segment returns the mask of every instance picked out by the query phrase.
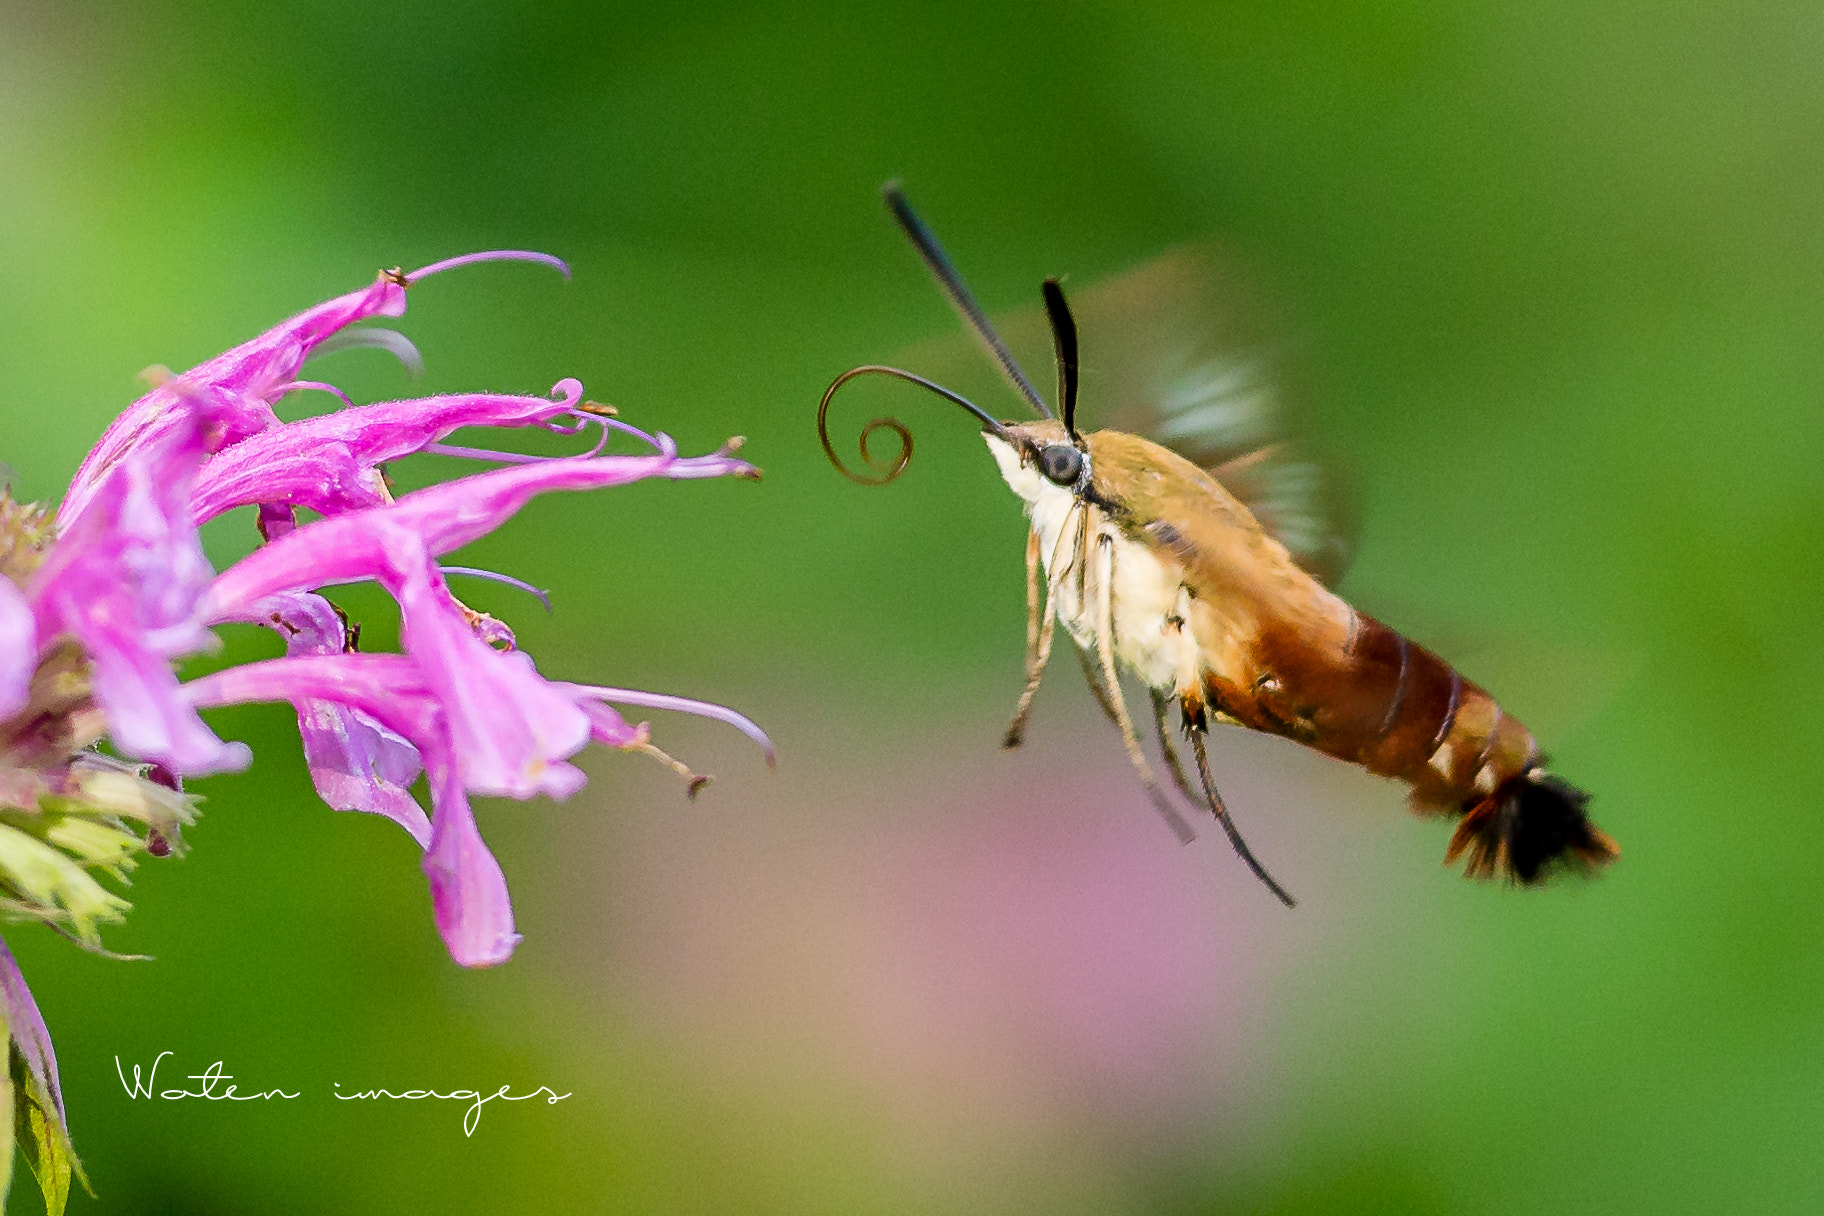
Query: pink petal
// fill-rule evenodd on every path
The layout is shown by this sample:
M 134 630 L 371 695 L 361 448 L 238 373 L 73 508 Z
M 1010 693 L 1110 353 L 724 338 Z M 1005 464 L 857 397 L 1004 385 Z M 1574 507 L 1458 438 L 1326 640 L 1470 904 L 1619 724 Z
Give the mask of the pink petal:
M 363 710 L 413 742 L 424 758 L 431 783 L 434 816 L 423 866 L 431 887 L 437 925 L 454 959 L 463 966 L 488 966 L 507 960 L 518 940 L 503 874 L 478 834 L 438 708 L 423 685 L 416 663 L 404 656 L 347 654 L 273 659 L 215 672 L 185 685 L 185 694 L 199 707 L 251 701 L 290 700 L 295 704 L 330 698 Z
M 300 698 L 297 703 L 300 737 L 313 784 L 324 801 L 334 809 L 379 814 L 397 821 L 423 847 L 429 844 L 430 822 L 408 790 L 422 768 L 416 748 L 407 740 L 355 707 L 322 699 Z M 346 633 L 334 607 L 318 595 L 287 594 L 270 597 L 256 605 L 255 617 L 286 638 L 288 655 L 340 655 L 346 650 Z
M 25 707 L 30 697 L 30 682 L 37 663 L 37 636 L 34 615 L 25 595 L 8 579 L 0 576 L 0 720 L 7 719 Z
M 36 633 L 42 644 L 62 634 L 72 634 L 90 656 L 96 701 L 107 716 L 111 733 L 124 752 L 189 775 L 245 766 L 246 748 L 217 740 L 179 694 L 169 659 L 212 646 L 215 639 L 197 622 L 197 601 L 213 576 L 188 513 L 188 495 L 204 447 L 204 418 L 183 402 L 154 439 L 109 468 L 86 507 L 65 520 L 65 529 L 32 578 L 26 593 L 36 612 Z
M 215 619 L 246 619 L 250 607 L 236 607 L 250 587 L 266 593 L 363 576 L 376 578 L 401 604 L 403 646 L 416 661 L 417 677 L 444 714 L 462 778 L 470 790 L 522 798 L 541 792 L 561 797 L 574 784 L 557 763 L 586 744 L 589 724 L 570 699 L 541 679 L 524 656 L 494 650 L 480 638 L 444 584 L 441 573 L 418 535 L 397 523 L 391 508 L 336 517 L 308 525 L 252 554 L 217 581 Z
M 462 783 L 453 773 L 435 772 L 433 778 L 435 813 L 432 843 L 421 864 L 430 883 L 437 926 L 454 961 L 465 967 L 492 966 L 507 961 L 519 941 L 504 875 L 477 831 Z
M 250 763 L 251 753 L 243 743 L 224 743 L 208 729 L 182 695 L 181 688 L 166 659 L 145 645 L 143 634 L 126 615 L 109 610 L 118 597 L 103 596 L 88 602 L 81 640 L 89 656 L 95 701 L 104 712 L 114 744 L 126 755 L 163 764 L 177 774 L 192 775 L 242 769 Z
M 358 708 L 391 731 L 411 741 L 422 751 L 436 751 L 443 739 L 440 710 L 426 688 L 418 665 L 405 655 L 354 653 L 277 658 L 226 668 L 183 684 L 181 693 L 192 706 L 206 708 L 252 702 L 325 700 Z
M 319 700 L 298 706 L 300 734 L 313 785 L 324 802 L 336 811 L 356 811 L 386 816 L 404 828 L 422 848 L 430 842 L 430 821 L 408 790 L 421 768 L 419 753 L 412 744 L 359 711 Z
M 189 493 L 204 453 L 203 416 L 184 406 L 156 441 L 136 451 L 111 468 L 84 510 L 73 515 L 66 509 L 60 513 L 61 533 L 30 581 L 27 594 L 34 600 L 62 593 L 64 584 L 120 584 L 132 596 L 134 617 L 149 634 L 161 635 L 150 642 L 170 657 L 209 646 L 213 640 L 195 622 L 196 601 L 215 574 L 203 552 L 189 509 Z M 75 622 L 65 619 L 44 620 L 41 608 L 40 636 L 47 639 L 62 631 L 81 633 Z M 74 615 L 81 616 L 79 595 Z
M 587 744 L 590 724 L 574 702 L 540 677 L 524 652 L 498 652 L 483 642 L 453 604 L 439 576 L 409 578 L 395 588 L 406 625 L 401 638 L 408 652 L 420 661 L 426 683 L 445 711 L 458 765 L 466 787 L 477 792 L 524 798 L 540 792 L 561 799 L 577 787 L 573 769 L 559 762 Z
M 640 745 L 649 741 L 649 732 L 643 728 L 631 725 L 611 706 L 595 700 L 582 699 L 577 702 L 588 718 L 591 726 L 591 740 L 596 743 L 617 749 Z

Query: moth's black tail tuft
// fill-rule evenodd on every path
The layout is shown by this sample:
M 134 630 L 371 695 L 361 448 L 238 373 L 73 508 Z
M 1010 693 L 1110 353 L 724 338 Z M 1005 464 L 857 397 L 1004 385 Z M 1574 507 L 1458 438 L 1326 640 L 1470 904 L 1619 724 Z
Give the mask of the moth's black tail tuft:
M 1446 865 L 1467 854 L 1466 876 L 1486 878 L 1502 872 L 1525 886 L 1535 884 L 1562 870 L 1589 872 L 1600 868 L 1620 855 L 1616 843 L 1588 819 L 1585 810 L 1590 795 L 1539 768 L 1533 768 L 1503 783 L 1492 796 L 1464 806 L 1464 813 L 1447 850 Z

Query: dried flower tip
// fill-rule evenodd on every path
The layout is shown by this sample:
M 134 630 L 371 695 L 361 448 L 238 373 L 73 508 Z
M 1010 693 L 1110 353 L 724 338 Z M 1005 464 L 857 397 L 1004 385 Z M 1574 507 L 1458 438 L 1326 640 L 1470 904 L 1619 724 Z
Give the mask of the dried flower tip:
M 472 609 L 458 601 L 454 601 L 461 615 L 476 637 L 489 646 L 504 653 L 517 650 L 516 637 L 510 626 L 490 614 Z
M 56 536 L 56 526 L 50 514 L 40 504 L 16 502 L 8 491 L 0 491 L 0 573 L 22 589 Z

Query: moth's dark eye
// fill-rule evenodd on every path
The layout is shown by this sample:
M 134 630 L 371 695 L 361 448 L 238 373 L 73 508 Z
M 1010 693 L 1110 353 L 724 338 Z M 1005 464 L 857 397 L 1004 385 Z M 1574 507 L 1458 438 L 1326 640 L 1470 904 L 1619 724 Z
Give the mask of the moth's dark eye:
M 1070 444 L 1052 444 L 1042 449 L 1039 455 L 1041 469 L 1047 479 L 1060 486 L 1068 487 L 1075 484 L 1082 472 L 1083 460 L 1081 452 Z

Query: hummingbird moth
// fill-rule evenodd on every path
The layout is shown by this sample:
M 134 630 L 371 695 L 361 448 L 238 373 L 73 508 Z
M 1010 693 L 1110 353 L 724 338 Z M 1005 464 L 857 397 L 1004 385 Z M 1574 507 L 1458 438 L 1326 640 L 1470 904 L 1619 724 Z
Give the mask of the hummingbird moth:
M 829 439 L 827 414 L 835 393 L 858 376 L 879 373 L 917 384 L 974 414 L 997 466 L 1032 521 L 1026 547 L 1028 618 L 1025 683 L 1003 744 L 1018 746 L 1060 622 L 1075 645 L 1093 695 L 1119 732 L 1148 797 L 1182 838 L 1194 834 L 1166 796 L 1142 747 L 1119 680 L 1125 670 L 1145 685 L 1163 762 L 1181 795 L 1215 817 L 1243 862 L 1289 907 L 1295 901 L 1252 855 L 1217 789 L 1204 742 L 1212 723 L 1225 722 L 1287 738 L 1407 785 L 1414 810 L 1458 818 L 1445 863 L 1464 857 L 1470 877 L 1507 876 L 1529 886 L 1558 870 L 1593 870 L 1618 856 L 1616 844 L 1586 817 L 1587 794 L 1549 772 L 1534 735 L 1481 688 L 1433 653 L 1333 594 L 1323 576 L 1338 554 L 1301 506 L 1308 466 L 1284 460 L 1272 444 L 1242 454 L 1238 442 L 1263 412 L 1249 406 L 1255 385 L 1245 361 L 1210 362 L 1177 369 L 1168 392 L 1153 393 L 1147 435 L 1114 429 L 1083 432 L 1076 427 L 1080 348 L 1076 323 L 1059 281 L 1045 280 L 1042 295 L 1056 354 L 1058 412 L 1048 407 L 977 303 L 941 246 L 893 183 L 883 190 L 885 202 L 952 304 L 1037 417 L 1003 423 L 963 395 L 902 368 L 865 364 L 832 382 L 818 408 L 819 435 L 831 463 L 852 480 L 877 485 L 895 479 L 911 460 L 911 433 L 897 418 L 875 419 L 860 434 L 860 453 L 879 476 L 858 475 L 842 463 Z M 898 435 L 900 452 L 884 466 L 869 453 L 869 439 L 883 429 Z M 1170 737 L 1174 715 L 1190 745 L 1197 784 L 1191 782 Z

